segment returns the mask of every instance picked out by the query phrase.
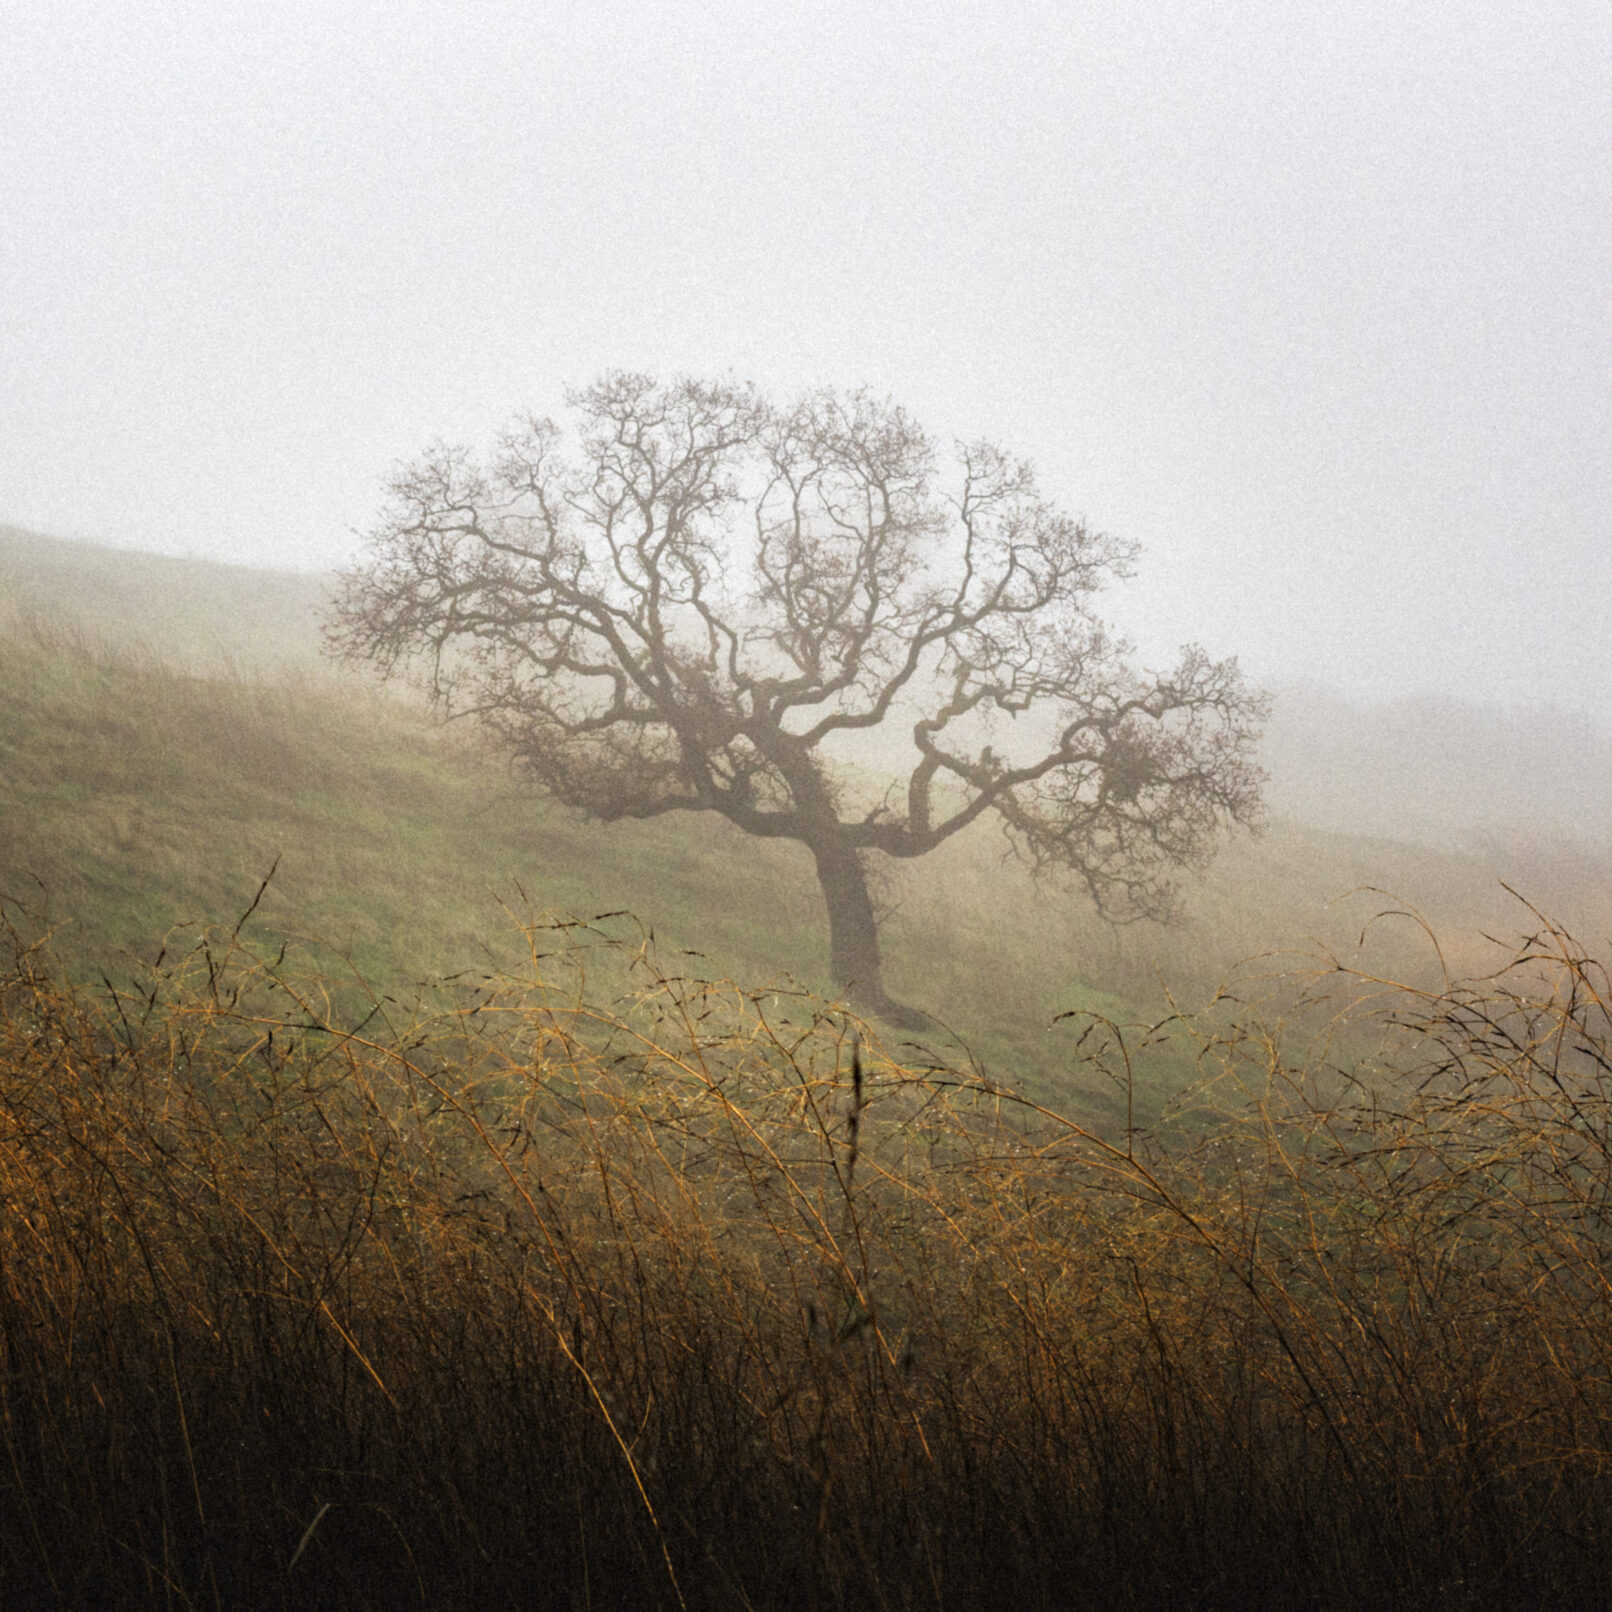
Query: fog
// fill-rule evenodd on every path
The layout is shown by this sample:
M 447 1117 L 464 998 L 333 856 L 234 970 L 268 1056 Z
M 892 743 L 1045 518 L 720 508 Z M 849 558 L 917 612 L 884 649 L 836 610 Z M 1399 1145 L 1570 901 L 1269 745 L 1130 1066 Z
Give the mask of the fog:
M 611 367 L 736 375 L 785 395 L 811 384 L 867 385 L 906 404 L 939 438 L 991 436 L 1030 456 L 1068 508 L 1145 546 L 1144 568 L 1111 609 L 1155 664 L 1192 639 L 1271 680 L 1311 678 L 1359 699 L 1427 693 L 1600 712 L 1612 677 L 1612 648 L 1594 601 L 1612 589 L 1607 258 L 1612 239 L 1612 13 L 1588 0 L 1531 7 L 1350 4 L 1321 15 L 1265 2 L 1206 7 L 711 5 L 238 6 L 61 4 L 13 13 L 0 63 L 0 519 L 51 532 L 262 566 L 326 570 L 351 557 L 390 466 L 436 436 L 482 443 L 517 409 L 556 410 L 566 388 Z

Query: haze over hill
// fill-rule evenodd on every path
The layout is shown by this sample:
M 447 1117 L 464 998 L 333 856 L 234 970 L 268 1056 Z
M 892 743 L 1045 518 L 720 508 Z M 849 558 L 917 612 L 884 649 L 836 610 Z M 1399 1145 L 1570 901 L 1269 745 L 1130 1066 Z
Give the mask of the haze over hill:
M 388 468 L 436 437 L 475 445 L 613 367 L 755 381 L 772 395 L 864 384 L 910 409 L 942 445 L 984 436 L 1032 459 L 1059 503 L 1145 551 L 1116 616 L 1154 664 L 1189 640 L 1267 680 L 1308 676 L 1371 701 L 1430 690 L 1484 702 L 1553 702 L 1598 718 L 1612 689 L 1612 642 L 1584 601 L 1612 592 L 1610 346 L 1604 283 L 1612 219 L 1611 53 L 1605 0 L 1554 0 L 1548 7 L 1358 3 L 1312 12 L 1261 0 L 1218 6 L 926 6 L 553 3 L 446 9 L 409 0 L 365 11 L 291 0 L 263 9 L 73 4 L 13 8 L 0 61 L 0 304 L 0 518 L 46 530 L 126 534 L 148 547 L 322 570 L 350 559 Z
M 1586 715 L 1554 706 L 1487 706 L 1446 696 L 1405 697 L 1373 706 L 1311 683 L 1278 685 L 1262 757 L 1270 778 L 1268 801 L 1272 812 L 1336 831 L 1480 852 L 1509 847 L 1560 853 L 1612 851 L 1612 732 Z

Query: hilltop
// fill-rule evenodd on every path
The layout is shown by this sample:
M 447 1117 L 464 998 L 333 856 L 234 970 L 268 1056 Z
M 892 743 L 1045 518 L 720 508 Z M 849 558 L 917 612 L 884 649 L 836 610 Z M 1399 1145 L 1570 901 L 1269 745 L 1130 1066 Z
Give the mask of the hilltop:
M 273 678 L 329 675 L 320 653 L 319 625 L 328 585 L 324 576 L 223 564 L 52 537 L 0 523 L 0 632 L 14 633 L 27 621 L 44 621 L 59 635 L 77 636 L 99 649 L 137 656 L 189 672 Z

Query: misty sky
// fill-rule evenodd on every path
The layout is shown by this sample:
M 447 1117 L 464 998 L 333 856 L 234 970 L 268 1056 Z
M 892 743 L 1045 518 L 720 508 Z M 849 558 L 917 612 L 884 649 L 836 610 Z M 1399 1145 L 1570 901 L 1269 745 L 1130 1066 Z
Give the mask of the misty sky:
M 557 410 L 565 388 L 610 367 L 731 375 L 787 395 L 809 384 L 869 385 L 905 404 L 941 438 L 992 436 L 1037 461 L 1045 486 L 1075 512 L 1146 546 L 1142 573 L 1108 608 L 1156 663 L 1193 638 L 1267 676 L 1310 676 L 1368 696 L 1426 688 L 1500 701 L 1552 700 L 1600 715 L 1612 700 L 1612 8 L 1605 0 L 1463 3 L 984 5 L 693 4 L 85 4 L 23 0 L 7 8 L 0 52 L 0 521 L 181 553 L 311 569 L 341 564 L 375 511 L 388 468 L 435 436 L 482 443 L 517 409 Z

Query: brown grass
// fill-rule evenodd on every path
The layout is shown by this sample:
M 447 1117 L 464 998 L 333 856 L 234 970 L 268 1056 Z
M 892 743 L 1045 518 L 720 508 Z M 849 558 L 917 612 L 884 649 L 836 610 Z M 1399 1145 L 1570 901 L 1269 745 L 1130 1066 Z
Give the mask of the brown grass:
M 529 974 L 459 980 L 431 1012 L 378 999 L 363 1022 L 337 1025 L 321 984 L 219 932 L 163 958 L 136 990 L 69 991 L 40 940 L 16 934 L 0 994 L 0 1593 L 8 1605 L 231 1607 L 1442 1607 L 1596 1603 L 1612 1560 L 1612 1030 L 1606 974 L 1547 924 L 1491 979 L 1416 992 L 1321 967 L 1289 1020 L 1269 1028 L 1227 1001 L 1195 1025 L 1206 1080 L 1171 1139 L 1093 1134 L 962 1071 L 904 1067 L 832 1004 L 671 977 L 640 951 L 638 996 L 606 1008 L 590 998 L 591 932 L 529 926 Z M 1328 1014 L 1377 994 L 1385 1056 L 1345 1071 L 1327 1062 Z M 1096 1023 L 1085 1049 L 1123 1067 L 1125 1032 Z

